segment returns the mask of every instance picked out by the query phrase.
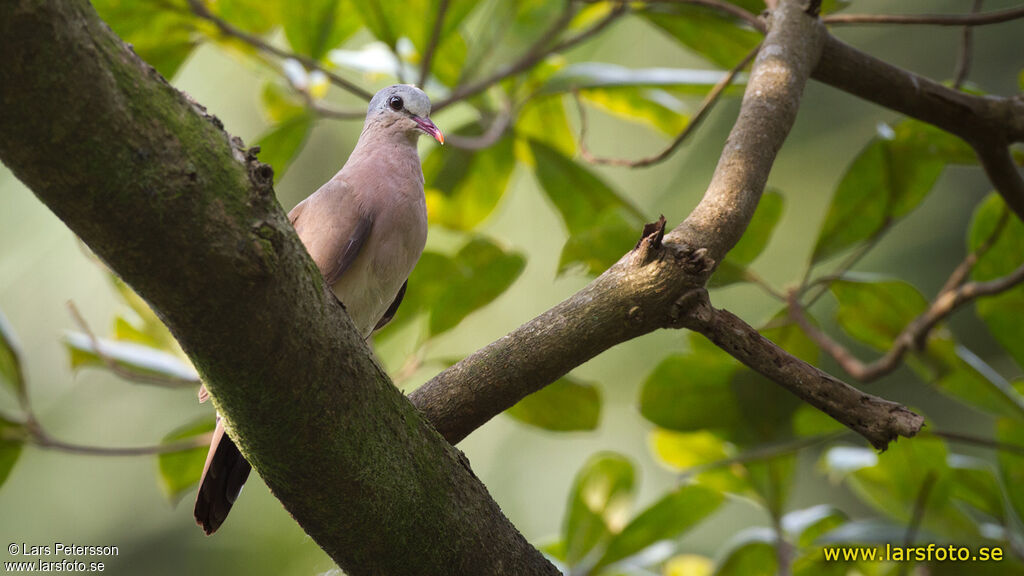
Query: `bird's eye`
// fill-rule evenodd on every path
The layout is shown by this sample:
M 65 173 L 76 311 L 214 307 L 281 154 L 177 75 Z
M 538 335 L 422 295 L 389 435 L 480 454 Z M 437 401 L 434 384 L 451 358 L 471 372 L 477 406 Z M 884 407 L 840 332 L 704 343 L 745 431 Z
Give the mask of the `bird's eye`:
M 391 96 L 387 101 L 388 106 L 392 109 L 398 111 L 402 109 L 404 104 L 402 98 L 398 96 Z

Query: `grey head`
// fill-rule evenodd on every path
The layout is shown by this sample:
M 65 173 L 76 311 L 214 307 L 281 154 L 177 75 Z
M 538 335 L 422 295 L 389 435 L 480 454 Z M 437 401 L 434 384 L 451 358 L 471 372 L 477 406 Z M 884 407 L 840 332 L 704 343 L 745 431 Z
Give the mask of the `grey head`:
M 376 93 L 369 104 L 364 130 L 372 126 L 385 129 L 398 130 L 415 140 L 422 133 L 429 134 L 443 145 L 444 135 L 429 118 L 431 104 L 427 95 L 421 90 L 412 85 L 398 84 L 383 89 Z

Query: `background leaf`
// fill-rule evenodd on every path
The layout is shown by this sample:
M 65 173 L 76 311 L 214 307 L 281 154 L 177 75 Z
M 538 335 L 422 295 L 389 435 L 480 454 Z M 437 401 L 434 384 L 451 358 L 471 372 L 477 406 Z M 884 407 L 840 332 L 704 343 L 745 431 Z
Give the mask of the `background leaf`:
M 162 453 L 157 456 L 157 463 L 161 487 L 166 497 L 173 502 L 179 500 L 183 494 L 199 481 L 204 465 L 208 450 L 206 446 L 202 446 L 182 451 Z M 163 438 L 161 444 L 170 444 L 213 432 L 216 422 L 207 415 L 172 431 Z
M 667 33 L 689 49 L 717 66 L 727 69 L 731 69 L 759 44 L 762 38 L 761 34 L 748 28 L 742 22 L 701 7 L 684 5 L 676 5 L 668 6 L 657 4 L 648 6 L 641 15 L 655 26 Z
M 659 541 L 675 538 L 684 533 L 714 512 L 724 500 L 720 493 L 699 485 L 686 485 L 668 493 L 637 516 L 620 532 L 612 537 L 603 555 L 594 567 L 594 571 L 635 554 Z
M 768 243 L 777 224 L 781 217 L 784 206 L 784 198 L 777 190 L 767 189 L 764 193 L 752 218 L 742 238 L 727 255 L 716 270 L 708 286 L 718 287 L 744 280 L 747 267 L 761 254 Z
M 131 44 L 136 53 L 166 78 L 171 79 L 200 42 L 190 15 L 191 11 L 185 0 L 94 0 L 92 4 L 102 18 L 122 39 Z
M 289 44 L 296 53 L 307 56 L 315 60 L 321 60 L 329 50 L 337 46 L 359 29 L 361 22 L 358 11 L 349 0 L 296 0 L 281 2 L 281 15 L 285 36 Z
M 540 428 L 553 431 L 575 431 L 596 429 L 600 421 L 601 399 L 598 389 L 593 385 L 579 381 L 569 376 L 566 376 L 526 397 L 507 410 L 505 414 L 521 422 Z
M 577 564 L 600 542 L 609 537 L 613 528 L 621 528 L 633 491 L 635 475 L 632 463 L 624 457 L 613 453 L 601 453 L 590 458 L 577 475 L 570 493 L 563 538 L 566 543 L 566 562 L 571 566 Z
M 90 337 L 84 333 L 66 332 L 62 341 L 69 353 L 70 362 L 73 369 L 90 366 L 107 367 L 104 357 L 128 369 L 142 373 L 177 379 L 199 382 L 198 376 L 193 368 L 170 353 L 133 342 L 97 339 L 102 355 L 98 354 Z
M 426 183 L 425 193 L 430 223 L 457 230 L 471 230 L 491 214 L 505 192 L 515 165 L 515 160 L 512 148 L 512 138 L 505 136 L 491 146 L 481 150 L 449 149 L 434 148 L 423 161 L 423 170 Z M 480 134 L 481 130 L 475 123 L 456 130 L 455 135 L 474 136 Z
M 1001 227 L 998 237 L 989 250 L 979 258 L 972 272 L 973 279 L 977 281 L 990 281 L 1007 275 L 1024 264 L 1024 226 L 1019 219 L 1008 214 L 1006 206 L 997 193 L 991 193 L 979 206 L 974 215 L 969 233 L 968 250 L 975 251 Z M 983 320 L 995 339 L 1009 352 L 1019 366 L 1024 367 L 1024 312 L 1024 283 L 1005 292 L 977 300 L 975 306 L 978 316 Z
M 507 290 L 520 275 L 525 265 L 525 258 L 517 252 L 505 249 L 484 237 L 475 237 L 468 242 L 452 256 L 425 251 L 409 279 L 409 287 L 404 300 L 395 317 L 385 330 L 393 330 L 422 313 L 428 314 L 428 330 L 431 338 L 452 328 L 471 313 L 487 305 Z
M 1 311 L 0 314 L 0 378 L 15 394 L 19 398 L 23 398 L 26 392 L 26 385 L 22 368 L 20 354 L 20 348 L 15 337 L 13 329 Z
M 643 219 L 640 213 L 597 176 L 544 143 L 531 139 L 530 150 L 536 163 L 535 172 L 542 189 L 554 205 L 571 235 L 560 260 L 560 272 L 577 263 L 583 264 L 589 272 L 596 273 L 605 270 L 599 266 L 615 262 L 634 245 Z M 625 232 L 632 225 L 629 239 Z
M 854 160 L 838 185 L 821 230 L 812 257 L 812 262 L 819 262 L 879 233 L 894 220 L 904 217 L 919 205 L 931 190 L 948 163 L 969 164 L 976 162 L 976 158 L 968 145 L 954 136 L 918 121 L 907 120 L 892 126 L 880 125 L 878 134 Z

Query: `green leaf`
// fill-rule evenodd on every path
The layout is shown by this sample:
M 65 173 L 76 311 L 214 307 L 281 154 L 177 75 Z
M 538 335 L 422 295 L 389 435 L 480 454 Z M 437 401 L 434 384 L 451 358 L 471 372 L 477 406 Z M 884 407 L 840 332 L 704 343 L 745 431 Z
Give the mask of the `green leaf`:
M 709 431 L 704 430 L 686 433 L 667 430 L 659 428 L 650 433 L 650 444 L 652 451 L 659 461 L 675 471 L 680 472 L 702 485 L 707 486 L 721 492 L 727 492 L 735 494 L 750 495 L 751 489 L 745 469 L 738 465 L 725 467 L 715 466 L 704 468 L 706 465 L 718 463 L 736 455 L 735 447 Z
M 180 350 L 176 341 L 162 321 L 153 311 L 146 301 L 139 296 L 125 283 L 121 279 L 111 272 L 109 277 L 120 296 L 138 317 L 142 326 L 132 326 L 155 343 L 154 347 L 169 351 L 174 350 Z
M 573 567 L 601 542 L 610 536 L 613 528 L 618 528 L 624 520 L 634 491 L 635 473 L 632 463 L 623 456 L 613 453 L 600 453 L 588 459 L 577 475 L 570 493 L 563 533 L 566 544 L 566 563 Z
M 638 237 L 641 227 L 633 216 L 622 209 L 613 209 L 601 213 L 591 227 L 571 234 L 564 245 L 560 255 L 558 273 L 563 273 L 579 268 L 586 274 L 596 275 L 607 269 L 633 248 Z
M 408 0 L 401 2 L 390 2 L 382 0 L 356 1 L 355 6 L 369 30 L 377 39 L 394 48 L 398 43 L 399 38 L 408 38 L 416 52 L 408 57 L 418 74 L 418 62 L 424 55 L 430 42 L 441 0 Z M 446 85 L 453 86 L 460 78 L 467 53 L 467 44 L 457 29 L 476 3 L 471 0 L 453 0 L 449 2 L 432 63 L 432 71 L 435 77 Z
M 314 118 L 308 113 L 302 112 L 283 121 L 257 139 L 256 145 L 260 147 L 260 161 L 270 165 L 274 170 L 274 178 L 275 184 L 284 175 L 291 163 L 295 159 L 309 135 L 312 129 Z
M 457 273 L 455 277 L 435 279 L 448 282 L 448 287 L 439 294 L 431 309 L 429 326 L 431 337 L 452 328 L 472 312 L 490 303 L 509 288 L 525 267 L 525 258 L 518 253 L 504 250 L 489 240 L 477 237 L 468 243 L 451 259 Z
M 722 68 L 731 69 L 761 42 L 762 38 L 761 34 L 748 28 L 742 21 L 696 6 L 676 5 L 671 6 L 657 5 L 650 5 L 642 12 L 642 16 L 654 25 L 667 33 L 693 52 Z
M 880 125 L 878 134 L 855 159 L 838 185 L 812 255 L 812 262 L 818 262 L 879 234 L 893 221 L 907 215 L 923 201 L 948 163 L 966 164 L 976 162 L 975 156 L 968 145 L 956 137 L 921 122 L 908 120 L 892 126 Z
M 672 431 L 659 428 L 651 432 L 650 441 L 653 451 L 660 461 L 678 471 L 682 471 L 702 465 L 720 461 L 735 455 L 735 451 L 733 447 L 714 434 L 705 430 L 685 433 Z
M 472 150 L 435 147 L 423 161 L 423 169 L 426 185 L 425 193 L 430 223 L 457 230 L 471 230 L 490 215 L 504 194 L 515 165 L 511 137 L 503 137 L 492 146 L 479 150 Z M 455 131 L 455 134 L 468 136 L 480 134 L 480 128 L 474 124 L 465 126 Z
M 775 549 L 776 536 L 769 528 L 749 528 L 739 533 L 735 538 L 726 545 L 727 551 L 724 559 L 714 572 L 715 576 L 775 576 L 777 569 L 777 561 Z
M 543 142 L 565 157 L 572 157 L 576 151 L 576 139 L 569 125 L 565 110 L 564 99 L 561 95 L 556 95 L 531 99 L 525 106 L 517 118 L 515 125 L 516 136 L 525 139 L 538 142 Z
M 663 497 L 638 515 L 619 533 L 613 536 L 607 546 L 603 555 L 592 570 L 596 572 L 603 567 L 633 555 L 657 542 L 675 538 L 684 533 L 715 511 L 724 500 L 721 494 L 704 486 L 696 485 L 687 485 L 679 488 Z
M 1 488 L 9 476 L 21 453 L 23 447 L 28 437 L 28 433 L 22 424 L 8 420 L 0 415 L 0 486 Z
M 554 431 L 575 431 L 596 429 L 600 421 L 601 400 L 599 390 L 591 384 L 579 381 L 566 375 L 555 382 L 528 396 L 507 410 L 505 414 L 521 422 L 543 429 Z
M 640 213 L 597 176 L 544 143 L 530 139 L 530 151 L 535 163 L 535 172 L 542 189 L 554 205 L 571 235 L 560 260 L 560 270 L 564 270 L 576 263 L 584 264 L 589 271 L 596 272 L 604 270 L 600 266 L 614 262 L 633 247 L 642 219 Z M 628 238 L 626 231 L 632 227 Z
M 26 385 L 20 359 L 20 349 L 13 330 L 4 315 L 0 311 L 0 379 L 7 384 L 18 398 L 23 398 L 26 392 Z
M 843 330 L 854 338 L 879 350 L 887 350 L 906 325 L 927 309 L 928 305 L 927 301 L 915 287 L 903 281 L 861 279 L 848 275 L 845 279 L 832 283 L 830 288 L 839 303 L 836 318 Z
M 592 88 L 580 92 L 580 97 L 585 101 L 611 114 L 630 121 L 642 123 L 655 129 L 666 135 L 674 137 L 685 129 L 691 119 L 682 102 L 665 90 L 642 88 L 620 88 L 614 89 Z
M 846 429 L 844 425 L 840 423 L 826 414 L 808 404 L 803 404 L 796 411 L 793 418 L 793 428 L 795 433 L 799 436 L 809 437 L 838 432 Z
M 614 92 L 618 89 L 647 88 L 658 88 L 667 89 L 676 94 L 684 94 L 694 96 L 702 96 L 724 78 L 727 73 L 723 71 L 695 69 L 661 68 L 634 68 L 601 62 L 584 62 L 567 66 L 554 73 L 541 88 L 541 93 L 557 93 L 578 90 L 584 93 L 592 89 L 602 89 L 607 92 Z M 737 95 L 742 94 L 742 82 L 727 89 L 726 94 Z
M 385 330 L 393 330 L 424 312 L 429 315 L 428 327 L 430 336 L 434 336 L 452 328 L 472 312 L 487 305 L 509 288 L 525 267 L 525 259 L 521 254 L 503 248 L 483 237 L 477 237 L 468 242 L 453 256 L 428 251 L 422 255 L 409 280 L 409 288 L 396 316 Z
M 991 193 L 979 206 L 975 212 L 969 234 L 968 249 L 975 252 L 992 237 L 998 234 L 988 251 L 979 258 L 972 272 L 973 279 L 979 281 L 990 281 L 1010 274 L 1024 263 L 1024 226 L 1019 219 L 1010 215 L 999 194 Z M 1024 315 L 1024 283 L 1000 294 L 978 299 L 975 305 L 977 313 L 994 337 L 1010 354 L 1020 366 L 1024 366 L 1024 324 L 1020 320 Z
M 269 32 L 281 24 L 281 12 L 279 4 L 276 0 L 216 0 L 218 1 L 206 4 L 211 11 L 234 26 L 252 34 L 261 35 Z
M 173 78 L 180 67 L 199 43 L 190 10 L 185 0 L 95 0 L 91 3 L 104 21 L 126 42 L 130 43 L 137 54 L 166 78 Z
M 157 458 L 157 463 L 161 487 L 166 497 L 173 502 L 177 501 L 183 494 L 199 481 L 206 459 L 208 448 L 204 446 L 175 452 L 160 453 Z M 167 445 L 212 432 L 216 423 L 214 419 L 205 416 L 201 418 L 177 428 L 164 437 L 161 443 Z
M 1024 519 L 1024 455 L 1008 450 L 998 450 L 997 457 L 1000 478 L 1006 491 L 1010 503 L 1019 519 Z M 1020 447 L 1024 447 L 1024 425 L 1019 420 L 1001 419 L 996 422 L 995 440 Z
M 847 475 L 847 481 L 855 493 L 864 501 L 883 514 L 901 523 L 909 522 L 919 501 L 919 496 L 926 481 L 931 483 L 921 526 L 938 534 L 960 537 L 978 533 L 975 524 L 950 500 L 953 482 L 948 463 L 946 447 L 941 440 L 933 438 L 916 438 L 912 441 L 895 443 L 885 452 L 877 456 L 877 464 L 854 470 Z
M 154 338 L 149 334 L 138 328 L 128 320 L 121 316 L 115 317 L 114 336 L 114 340 L 133 342 L 153 348 L 160 348 L 161 343 Z
M 941 336 L 934 336 L 929 339 L 926 350 L 922 358 L 909 362 L 910 366 L 924 378 L 946 394 L 975 407 L 979 408 L 995 415 L 1024 419 L 1024 397 L 1011 386 L 1003 377 L 967 348 L 954 343 L 951 339 Z
M 281 3 L 281 16 L 286 39 L 294 52 L 318 60 L 322 59 L 329 50 L 337 46 L 359 29 L 361 24 L 358 12 L 349 0 L 297 0 Z
M 76 370 L 82 367 L 92 366 L 107 367 L 104 357 L 125 368 L 140 373 L 176 379 L 200 382 L 194 369 L 170 353 L 134 342 L 97 339 L 102 357 L 94 348 L 92 339 L 86 334 L 75 332 L 66 332 L 62 340 L 69 353 L 71 368 Z
M 536 162 L 536 174 L 543 190 L 558 211 L 570 234 L 585 231 L 607 210 L 617 208 L 625 208 L 639 220 L 643 220 L 641 214 L 596 175 L 568 158 L 547 144 L 536 140 L 530 140 L 531 152 Z
M 784 206 L 784 198 L 777 190 L 769 189 L 764 192 L 752 219 L 742 238 L 727 255 L 711 279 L 710 286 L 723 286 L 743 279 L 743 274 L 746 268 L 761 254 L 768 243 L 777 224 L 781 217 Z
M 952 480 L 951 498 L 967 503 L 975 509 L 1001 524 L 1008 521 L 1003 500 L 1003 493 L 991 464 L 981 459 L 962 455 L 952 454 L 949 458 Z
M 669 559 L 665 564 L 662 572 L 663 576 L 712 576 L 714 565 L 712 560 L 704 556 L 693 554 L 680 554 Z
M 724 428 L 734 425 L 739 419 L 739 412 L 730 383 L 739 365 L 727 354 L 709 343 L 701 336 L 692 335 L 691 340 L 691 351 L 686 354 L 668 356 L 656 367 L 642 385 L 640 403 L 641 414 L 650 421 L 664 428 L 679 431 L 694 431 L 710 428 Z
M 814 543 L 819 537 L 845 523 L 848 517 L 845 513 L 838 509 L 828 505 L 818 505 L 812 507 L 790 512 L 784 515 L 781 520 L 782 528 L 795 539 L 798 547 L 807 547 Z

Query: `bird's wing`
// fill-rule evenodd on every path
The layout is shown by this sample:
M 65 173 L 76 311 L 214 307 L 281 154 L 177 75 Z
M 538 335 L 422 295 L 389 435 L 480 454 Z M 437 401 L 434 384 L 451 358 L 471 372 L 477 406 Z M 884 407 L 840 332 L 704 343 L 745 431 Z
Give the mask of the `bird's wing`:
M 357 199 L 346 182 L 336 178 L 327 183 L 316 192 L 296 206 L 289 214 L 290 220 L 329 286 L 337 282 L 356 260 L 372 229 L 373 219 L 371 215 L 362 210 Z
M 402 285 L 397 294 L 394 300 L 374 328 L 375 331 L 380 329 L 393 319 L 405 295 L 408 283 L 407 279 Z

